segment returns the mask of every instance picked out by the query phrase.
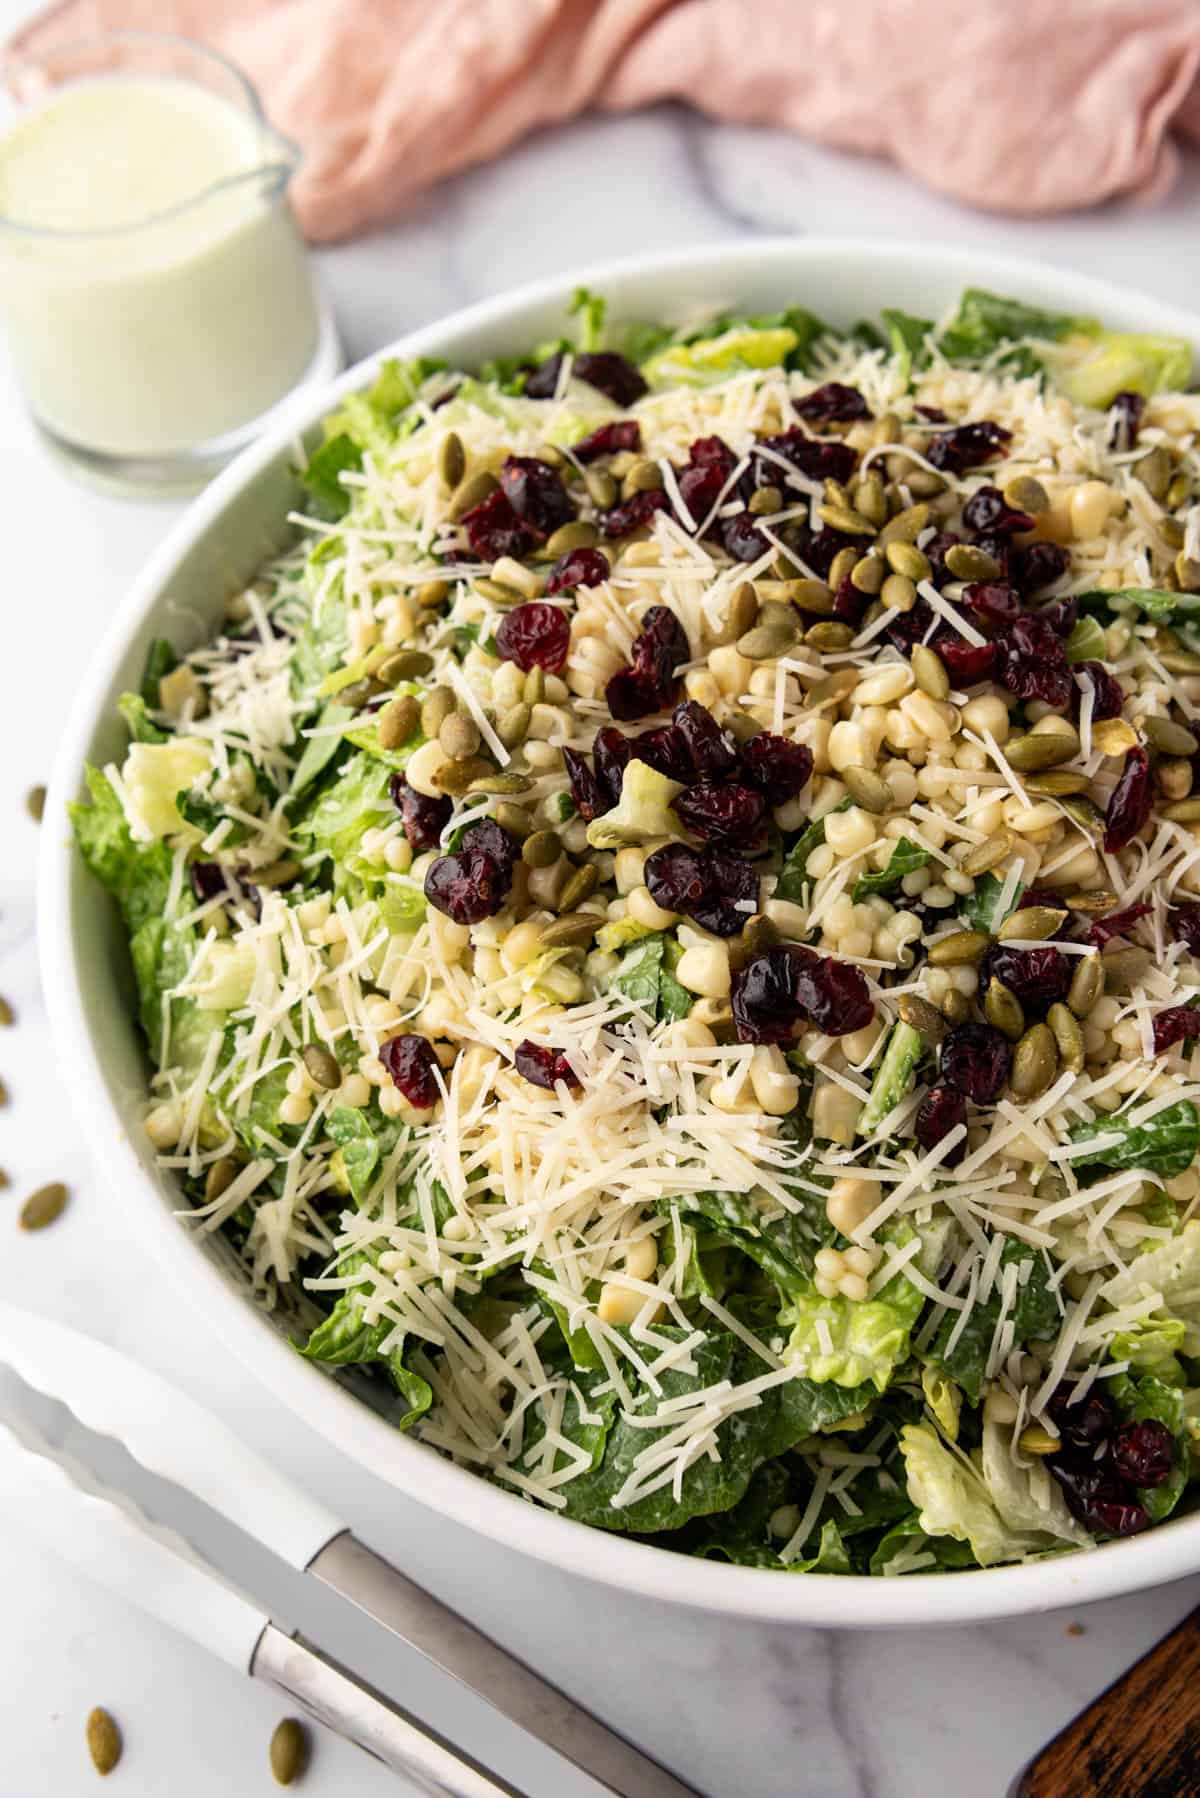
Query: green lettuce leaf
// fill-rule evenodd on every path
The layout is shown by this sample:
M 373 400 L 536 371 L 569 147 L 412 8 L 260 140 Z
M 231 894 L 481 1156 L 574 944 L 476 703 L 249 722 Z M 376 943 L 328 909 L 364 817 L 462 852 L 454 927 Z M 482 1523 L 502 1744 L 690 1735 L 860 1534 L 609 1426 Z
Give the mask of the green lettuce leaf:
M 611 987 L 631 1000 L 652 1017 L 669 1021 L 688 1015 L 694 1002 L 694 995 L 680 984 L 673 971 L 681 953 L 674 939 L 663 933 L 654 933 L 635 942 L 625 954 L 611 978 Z
M 996 1288 L 985 1302 L 977 1303 L 951 1349 L 949 1345 L 958 1313 L 949 1310 L 942 1321 L 929 1352 L 929 1359 L 961 1387 L 973 1405 L 979 1402 L 989 1353 L 1000 1314 L 1001 1298 Z M 1061 1317 L 1054 1293 L 1048 1288 L 1049 1275 L 1042 1253 L 1016 1238 L 1006 1240 L 1000 1259 L 1000 1273 L 1015 1263 L 1021 1271 L 1011 1318 L 1014 1328 L 1013 1347 L 1056 1335 Z
M 307 739 L 300 759 L 293 773 L 289 793 L 289 804 L 293 804 L 308 791 L 345 748 L 345 738 L 337 733 L 335 726 L 348 724 L 354 715 L 351 708 L 339 705 L 335 700 L 329 700 L 316 718 L 317 733 Z
M 904 836 L 897 840 L 886 867 L 881 870 L 860 874 L 853 889 L 853 899 L 855 903 L 873 895 L 887 895 L 897 890 L 906 876 L 922 868 L 932 859 L 931 852 Z
M 900 1440 L 910 1498 L 917 1510 L 919 1530 L 931 1537 L 947 1537 L 968 1545 L 977 1562 L 984 1567 L 1027 1558 L 1069 1542 L 1091 1541 L 1071 1519 L 1061 1498 L 1054 1502 L 1057 1489 L 1048 1494 L 1045 1509 L 1022 1487 L 1005 1443 L 994 1448 L 991 1467 L 993 1486 L 985 1476 L 980 1451 L 974 1457 L 945 1444 L 929 1424 L 909 1424 L 901 1430 Z M 1052 1478 L 1040 1465 L 1036 1472 L 1052 1487 Z M 1008 1469 L 1000 1469 L 999 1454 L 1008 1462 Z
M 369 1325 L 364 1318 L 365 1294 L 352 1286 L 340 1294 L 331 1313 L 311 1332 L 301 1351 L 304 1357 L 337 1366 L 383 1363 L 409 1408 L 396 1422 L 401 1431 L 410 1429 L 431 1407 L 433 1395 L 431 1386 L 420 1373 L 406 1365 L 404 1342 L 385 1353 L 382 1345 L 395 1332 L 395 1324 L 385 1317 Z M 340 1265 L 341 1273 L 352 1274 L 370 1263 L 367 1255 L 349 1256 Z
M 304 468 L 299 471 L 299 479 L 311 497 L 312 511 L 320 518 L 330 521 L 340 519 L 349 509 L 352 498 L 351 490 L 343 484 L 340 477 L 345 472 L 356 472 L 362 468 L 363 450 L 351 436 L 343 432 L 330 438 L 314 451 Z
M 929 359 L 928 338 L 934 327 L 933 321 L 910 314 L 895 308 L 884 308 L 880 314 L 887 331 L 889 348 L 900 364 L 906 384 L 910 383 L 913 372 L 927 366 Z
M 1070 1128 L 1069 1137 L 1074 1144 L 1117 1135 L 1119 1142 L 1072 1159 L 1073 1168 L 1100 1167 L 1113 1170 L 1136 1168 L 1168 1179 L 1189 1169 L 1200 1147 L 1200 1113 L 1191 1101 L 1182 1100 L 1159 1112 L 1142 1125 L 1131 1123 L 1128 1108 L 1109 1115 L 1101 1115 L 1090 1122 L 1082 1121 Z M 1140 1257 L 1132 1266 L 1140 1268 L 1147 1257 Z
M 951 362 L 978 363 L 1006 344 L 1030 340 L 1041 342 L 1059 341 L 1074 334 L 1091 335 L 1100 329 L 1097 320 L 1054 312 L 977 288 L 970 288 L 964 292 L 957 312 L 939 334 L 939 348 Z
M 172 644 L 167 639 L 155 638 L 148 648 L 139 695 L 145 706 L 151 709 L 157 709 L 160 703 L 160 681 L 178 665 L 179 659 Z
M 144 743 L 166 743 L 169 733 L 154 723 L 149 717 L 147 701 L 140 694 L 126 693 L 121 695 L 117 703 L 117 708 L 125 723 L 132 741 Z
M 1193 1219 L 1186 1224 L 1178 1236 L 1136 1256 L 1126 1269 L 1109 1279 L 1100 1289 L 1100 1299 L 1115 1309 L 1133 1302 L 1152 1291 L 1161 1294 L 1165 1321 L 1159 1312 L 1154 1314 L 1161 1321 L 1183 1323 L 1184 1335 L 1179 1344 L 1179 1351 L 1189 1356 L 1200 1356 L 1200 1220 Z
M 1018 908 L 1024 888 L 1021 882 L 1017 883 L 1008 906 L 1001 915 L 999 903 L 1005 881 L 992 873 L 988 872 L 976 878 L 973 892 L 963 900 L 959 913 L 965 924 L 971 928 L 994 934 L 1006 917 Z
M 814 850 L 826 841 L 826 813 L 821 818 L 811 821 L 789 849 L 776 884 L 775 897 L 801 904 L 806 903 L 808 861 Z M 852 797 L 848 794 L 830 812 L 844 812 L 854 804 Z
M 783 1314 L 782 1321 L 793 1325 L 785 1357 L 803 1376 L 818 1383 L 831 1382 L 855 1388 L 869 1382 L 882 1393 L 909 1354 L 911 1333 L 921 1313 L 925 1298 L 900 1270 L 871 1298 L 856 1302 L 840 1295 L 825 1299 L 810 1285 Z M 883 1238 L 902 1245 L 913 1238 L 911 1226 L 904 1222 L 889 1233 L 885 1228 Z M 823 1337 L 831 1346 L 823 1346 Z
M 873 1135 L 911 1090 L 917 1069 L 926 1046 L 924 1036 L 913 1027 L 902 1021 L 897 1021 L 893 1028 L 886 1048 L 877 1068 L 867 1100 L 859 1117 L 856 1134 L 863 1137 Z
M 1192 1469 L 1192 1442 L 1186 1419 L 1186 1400 L 1180 1386 L 1147 1373 L 1134 1377 L 1120 1373 L 1106 1383 L 1107 1391 L 1116 1404 L 1123 1418 L 1134 1421 L 1156 1420 L 1164 1424 L 1175 1438 L 1174 1466 L 1168 1480 L 1158 1487 L 1138 1489 L 1138 1497 L 1154 1523 L 1162 1522 L 1176 1507 L 1188 1483 Z

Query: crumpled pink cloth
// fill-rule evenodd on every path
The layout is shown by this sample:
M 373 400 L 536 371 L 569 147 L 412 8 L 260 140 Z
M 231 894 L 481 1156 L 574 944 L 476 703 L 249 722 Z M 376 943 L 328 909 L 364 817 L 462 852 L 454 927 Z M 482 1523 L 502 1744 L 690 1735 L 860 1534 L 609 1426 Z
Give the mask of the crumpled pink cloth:
M 273 121 L 306 151 L 293 196 L 305 232 L 316 242 L 342 239 L 394 216 L 410 196 L 456 169 L 492 158 L 532 129 L 566 119 L 588 107 L 618 111 L 676 98 L 726 120 L 784 127 L 844 149 L 889 157 L 936 190 L 982 208 L 1032 214 L 1086 205 L 1128 192 L 1155 199 L 1171 185 L 1181 161 L 1173 132 L 1200 139 L 1200 0 L 209 0 L 62 0 L 18 34 L 14 48 L 122 25 L 179 32 L 218 47 L 250 74 Z

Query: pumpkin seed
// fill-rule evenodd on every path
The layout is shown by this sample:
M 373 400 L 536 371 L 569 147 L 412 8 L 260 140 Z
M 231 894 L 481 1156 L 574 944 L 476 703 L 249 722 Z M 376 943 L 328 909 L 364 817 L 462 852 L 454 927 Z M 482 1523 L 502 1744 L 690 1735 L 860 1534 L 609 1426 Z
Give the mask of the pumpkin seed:
M 1158 522 L 1158 532 L 1162 539 L 1172 551 L 1181 551 L 1184 545 L 1185 537 L 1184 525 L 1177 519 L 1169 516 L 1163 516 Z
M 647 458 L 643 458 L 635 461 L 623 478 L 621 492 L 623 498 L 632 498 L 636 493 L 662 488 L 662 474 L 657 462 Z
M 380 711 L 377 720 L 377 735 L 380 748 L 389 751 L 397 749 L 413 735 L 420 723 L 420 709 L 416 700 L 410 695 L 402 695 L 393 700 Z
M 558 469 L 564 466 L 566 459 L 558 446 L 547 441 L 542 441 L 537 447 L 535 453 L 538 459 L 548 464 L 551 468 Z
M 877 474 L 873 472 L 863 477 L 853 489 L 852 498 L 855 510 L 876 528 L 882 527 L 888 517 L 888 507 L 883 483 Z
M 436 686 L 428 693 L 421 705 L 420 716 L 421 729 L 428 739 L 433 740 L 439 736 L 442 723 L 457 709 L 458 701 L 453 691 L 448 686 Z
M 771 919 L 762 914 L 756 914 L 749 918 L 741 934 L 741 944 L 746 954 L 758 953 L 778 945 L 782 939 L 780 930 Z
M 205 1181 L 204 1195 L 206 1203 L 211 1203 L 220 1198 L 229 1187 L 240 1171 L 238 1162 L 232 1156 L 223 1156 L 209 1166 Z
M 804 634 L 804 643 L 823 652 L 845 649 L 852 645 L 854 634 L 852 627 L 838 620 L 829 619 L 820 621 L 807 629 Z
M 1172 478 L 1168 486 L 1165 498 L 1166 507 L 1173 512 L 1179 510 L 1191 496 L 1191 480 L 1187 470 L 1179 470 Z
M 1085 833 L 1093 834 L 1102 827 L 1104 822 L 1103 815 L 1091 799 L 1084 795 L 1070 795 L 1061 797 L 1059 802 L 1063 809 Z
M 1015 1047 L 1010 1078 L 1010 1086 L 1015 1096 L 1022 1099 L 1035 1099 L 1045 1092 L 1055 1078 L 1058 1065 L 1058 1053 L 1054 1035 L 1045 1023 L 1037 1023 L 1030 1027 L 1021 1038 Z
M 1160 816 L 1169 820 L 1184 823 L 1193 823 L 1200 820 L 1200 795 L 1173 802 L 1160 809 Z
M 521 806 L 510 802 L 500 801 L 495 805 L 493 814 L 496 822 L 504 829 L 523 843 L 532 832 L 532 823 L 529 812 Z
M 887 577 L 888 569 L 883 558 L 872 553 L 854 560 L 849 573 L 849 578 L 856 591 L 872 596 L 878 595 Z M 855 556 L 853 549 L 838 553 Z M 830 583 L 834 587 L 833 577 L 834 571 L 831 566 Z
M 923 693 L 937 701 L 944 701 L 950 692 L 950 681 L 944 665 L 935 651 L 922 644 L 916 644 L 911 651 L 911 664 L 916 683 Z
M 944 491 L 946 483 L 942 476 L 930 470 L 916 467 L 905 478 L 905 483 L 913 497 L 927 499 L 940 494 Z
M 298 877 L 301 871 L 300 865 L 296 860 L 280 859 L 252 872 L 252 883 L 260 887 L 276 888 L 286 886 Z
M 829 528 L 840 531 L 847 535 L 875 537 L 877 525 L 847 504 L 825 502 L 817 506 L 817 515 Z
M 599 869 L 595 863 L 589 862 L 575 868 L 560 891 L 556 909 L 561 913 L 569 913 L 576 910 L 594 891 L 599 882 Z
M 326 1091 L 336 1090 L 342 1084 L 342 1070 L 336 1056 L 321 1044 L 309 1043 L 302 1049 L 302 1060 L 307 1073 L 316 1086 Z
M 462 481 L 466 470 L 467 459 L 463 443 L 456 431 L 449 431 L 441 441 L 437 454 L 437 465 L 439 477 L 444 487 L 450 490 L 456 489 Z
M 419 608 L 431 610 L 441 606 L 449 596 L 449 584 L 443 579 L 434 579 L 424 583 L 417 589 L 415 597 Z
M 952 1025 L 961 1024 L 969 1019 L 971 1008 L 970 1002 L 966 995 L 952 987 L 943 999 L 940 1008 L 945 1019 Z
M 478 787 L 474 783 L 500 777 L 483 756 L 473 756 L 460 760 L 447 760 L 433 774 L 433 782 L 441 793 L 454 797 L 462 797 L 473 791 L 492 791 L 491 787 Z
M 43 818 L 47 794 L 47 788 L 43 785 L 36 785 L 27 792 L 25 799 L 26 810 L 35 823 L 40 823 Z
M 1139 946 L 1130 946 L 1125 948 L 1104 952 L 1100 958 L 1106 989 L 1109 993 L 1126 990 L 1144 976 L 1151 964 L 1152 958 L 1149 950 Z
M 484 470 L 479 470 L 462 481 L 450 497 L 448 508 L 449 517 L 455 522 L 484 501 L 496 490 L 499 484 L 494 474 Z
M 864 767 L 852 766 L 842 770 L 843 782 L 856 804 L 873 815 L 880 815 L 890 810 L 893 803 L 891 791 L 882 777 Z
M 86 1719 L 86 1741 L 92 1764 L 99 1775 L 106 1776 L 115 1769 L 121 1758 L 123 1745 L 120 1730 L 111 1714 L 102 1707 L 94 1707 Z
M 1090 783 L 1087 776 L 1080 772 L 1059 769 L 1030 775 L 1024 781 L 1026 791 L 1033 795 L 1045 797 L 1057 797 L 1085 792 Z
M 526 673 L 522 691 L 522 700 L 531 707 L 542 702 L 546 695 L 546 673 L 540 666 L 536 666 Z
M 539 869 L 553 866 L 562 853 L 561 838 L 552 830 L 546 829 L 535 832 L 526 838 L 522 848 L 522 858 L 529 867 Z
M 1042 941 L 1052 937 L 1069 916 L 1066 910 L 1042 905 L 1036 905 L 1019 909 L 1010 914 L 1000 926 L 997 934 L 1000 941 L 1027 940 Z
M 521 595 L 508 586 L 486 576 L 475 578 L 473 584 L 475 592 L 499 607 L 510 608 L 519 602 Z
M 1173 463 L 1167 451 L 1160 446 L 1156 446 L 1137 459 L 1132 466 L 1132 472 L 1142 483 L 1151 497 L 1160 502 L 1165 498 L 1173 473 Z
M 456 761 L 474 756 L 479 749 L 481 740 L 479 728 L 474 719 L 457 710 L 445 717 L 438 734 L 438 742 L 447 756 Z
M 497 795 L 514 795 L 530 791 L 535 783 L 532 776 L 516 771 L 507 770 L 503 771 L 492 771 L 474 778 L 466 790 L 472 794 L 477 793 Z
M 962 873 L 975 878 L 997 866 L 1011 851 L 1013 844 L 1011 833 L 1002 830 L 971 849 L 960 864 Z
M 774 486 L 767 486 L 755 490 L 748 503 L 747 510 L 755 516 L 771 516 L 783 510 L 784 497 L 780 489 Z
M 20 1228 L 27 1231 L 39 1230 L 53 1224 L 61 1214 L 68 1201 L 68 1189 L 63 1182 L 51 1182 L 37 1189 L 25 1200 L 19 1215 Z
M 810 688 L 807 695 L 809 709 L 820 709 L 831 703 L 840 703 L 856 686 L 861 676 L 861 670 L 854 668 L 840 668 L 823 677 Z
M 859 551 L 851 546 L 847 546 L 837 552 L 831 563 L 828 576 L 828 583 L 833 591 L 837 591 L 844 580 L 849 579 L 860 560 Z M 864 562 L 876 559 L 871 557 L 861 558 Z
M 914 545 L 902 540 L 897 540 L 887 544 L 886 558 L 888 565 L 894 573 L 904 576 L 915 583 L 929 579 L 932 571 L 928 556 Z
M 926 503 L 922 502 L 903 509 L 890 519 L 880 532 L 879 543 L 885 546 L 901 541 L 914 543 L 931 521 L 931 507 Z
M 1116 908 L 1119 903 L 1118 895 L 1109 889 L 1094 889 L 1086 892 L 1076 891 L 1065 895 L 1063 902 L 1070 910 L 1079 911 L 1089 916 L 1102 916 Z
M 14 1012 L 10 1003 L 6 998 L 0 997 L 0 1027 L 10 1027 L 14 1022 Z
M 897 1012 L 902 1021 L 922 1034 L 932 1044 L 939 1043 L 945 1033 L 945 1020 L 941 1012 L 933 1005 L 916 993 L 903 993 L 897 1000 Z
M 1003 497 L 1009 507 L 1035 516 L 1048 510 L 1050 502 L 1046 489 L 1035 477 L 1026 475 L 1014 478 L 1003 488 Z
M 992 939 L 988 933 L 973 929 L 964 929 L 952 933 L 933 944 L 928 950 L 928 961 L 931 966 L 944 966 L 965 965 L 978 963 L 990 947 Z
M 584 485 L 590 501 L 601 511 L 607 510 L 615 504 L 618 496 L 617 482 L 607 470 L 596 468 L 589 468 L 584 475 Z
M 309 1743 L 308 1732 L 298 1720 L 290 1718 L 279 1723 L 272 1735 L 269 1748 L 269 1765 L 274 1778 L 281 1787 L 291 1785 L 305 1770 L 309 1756 Z
M 1079 958 L 1072 976 L 1066 1001 L 1072 1013 L 1078 1018 L 1085 1018 L 1090 1012 L 1102 993 L 1105 985 L 1104 972 L 1099 954 Z
M 1005 745 L 1004 754 L 1012 767 L 1019 772 L 1040 772 L 1069 761 L 1077 754 L 1079 745 L 1077 739 L 1055 732 L 1040 734 L 1030 733 Z
M 888 411 L 875 420 L 872 430 L 873 447 L 878 447 L 895 441 L 901 430 L 901 422 L 895 413 Z
M 739 745 L 750 741 L 764 731 L 765 727 L 755 718 L 740 708 L 732 708 L 725 716 L 724 723 Z
M 594 523 L 581 520 L 571 520 L 557 528 L 550 536 L 545 546 L 547 556 L 556 560 L 575 549 L 595 547 L 599 539 L 599 531 Z
M 1190 757 L 1196 753 L 1198 745 L 1194 734 L 1182 725 L 1167 717 L 1151 715 L 1143 720 L 1142 728 L 1145 736 L 1152 746 L 1164 754 L 1174 757 Z
M 603 914 L 596 912 L 568 911 L 564 910 L 553 921 L 546 924 L 541 931 L 540 942 L 544 948 L 583 947 L 589 944 L 604 921 Z
M 913 582 L 905 576 L 891 574 L 884 582 L 879 596 L 884 607 L 897 612 L 904 613 L 912 610 L 917 598 L 916 588 Z
M 802 578 L 786 583 L 789 589 L 787 597 L 791 604 L 802 612 L 819 616 L 832 614 L 834 604 L 834 595 L 832 590 L 825 582 L 815 579 Z
M 737 640 L 737 651 L 748 659 L 755 661 L 762 661 L 776 658 L 795 644 L 799 635 L 799 621 L 792 622 L 776 619 L 769 623 L 761 622 Z
M 373 676 L 367 676 L 350 683 L 337 694 L 338 703 L 355 711 L 361 710 L 373 699 L 378 698 L 389 692 L 389 688 Z
M 1159 658 L 1163 666 L 1168 672 L 1180 674 L 1193 674 L 1200 673 L 1200 655 L 1191 652 L 1179 651 L 1164 651 Z
M 387 683 L 394 686 L 399 680 L 419 678 L 428 675 L 433 669 L 433 658 L 428 652 L 414 649 L 400 650 L 389 656 L 382 666 L 387 669 Z
M 1186 592 L 1200 591 L 1200 561 L 1188 556 L 1182 549 L 1175 558 L 1173 565 L 1175 576 L 1181 591 Z
M 1042 1424 L 1032 1423 L 1024 1428 L 1018 1438 L 1018 1445 L 1023 1453 L 1041 1457 L 1058 1453 L 1062 1446 L 1061 1438 L 1054 1436 Z
M 6 1170 L 0 1167 L 0 1190 L 4 1190 L 10 1187 L 11 1183 L 11 1179 Z
M 523 743 L 528 735 L 532 717 L 532 709 L 529 704 L 521 702 L 502 713 L 496 724 L 497 735 L 506 749 L 512 749 Z
M 1000 565 L 996 558 L 974 545 L 966 544 L 955 544 L 947 550 L 944 558 L 946 567 L 957 579 L 970 582 L 995 580 L 1001 572 Z
M 1062 1066 L 1075 1074 L 1083 1070 L 1085 1057 L 1083 1035 L 1077 1020 L 1067 1005 L 1060 1002 L 1051 1006 L 1047 1014 L 1047 1022 L 1055 1039 Z
M 1014 993 L 994 976 L 988 985 L 983 1004 L 984 1015 L 988 1023 L 1000 1031 L 1011 1042 L 1017 1042 L 1024 1033 L 1025 1023 L 1023 1008 Z

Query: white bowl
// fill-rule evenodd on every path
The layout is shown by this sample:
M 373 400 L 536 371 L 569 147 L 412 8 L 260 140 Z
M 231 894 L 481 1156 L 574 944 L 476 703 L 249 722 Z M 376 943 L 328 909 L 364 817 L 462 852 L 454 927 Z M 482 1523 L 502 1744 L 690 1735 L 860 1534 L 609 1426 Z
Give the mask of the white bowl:
M 1200 319 L 1115 286 L 1033 263 L 934 248 L 835 240 L 766 240 L 599 266 L 484 302 L 414 333 L 349 372 L 240 457 L 199 497 L 168 535 L 121 608 L 70 715 L 50 790 L 39 883 L 40 949 L 44 984 L 62 1064 L 71 1068 L 74 1101 L 103 1173 L 200 1319 L 293 1412 L 372 1473 L 487 1536 L 586 1577 L 660 1600 L 759 1619 L 857 1627 L 962 1622 L 1081 1604 L 1180 1577 L 1200 1567 L 1200 1516 L 1170 1522 L 1141 1537 L 1028 1566 L 890 1579 L 803 1577 L 695 1560 L 566 1521 L 484 1481 L 401 1434 L 318 1367 L 300 1358 L 250 1296 L 230 1252 L 212 1237 L 198 1243 L 173 1214 L 180 1194 L 158 1169 L 140 1124 L 146 1064 L 131 1005 L 126 947 L 115 906 L 104 901 L 61 826 L 65 805 L 79 794 L 84 760 L 104 764 L 122 752 L 124 733 L 114 706 L 120 692 L 138 684 L 148 642 L 158 635 L 199 643 L 220 617 L 223 601 L 286 536 L 285 514 L 294 497 L 290 446 L 346 393 L 369 383 L 384 355 L 439 355 L 465 367 L 558 334 L 571 291 L 581 282 L 607 296 L 616 316 L 679 316 L 703 302 L 757 312 L 800 302 L 841 325 L 893 305 L 936 317 L 972 284 L 1128 328 L 1183 335 L 1200 344 Z

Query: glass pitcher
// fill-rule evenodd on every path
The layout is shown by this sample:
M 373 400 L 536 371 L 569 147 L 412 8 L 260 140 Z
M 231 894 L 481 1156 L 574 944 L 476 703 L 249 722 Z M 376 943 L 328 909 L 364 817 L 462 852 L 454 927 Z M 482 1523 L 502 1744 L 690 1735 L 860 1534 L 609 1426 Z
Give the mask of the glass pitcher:
M 194 488 L 261 430 L 280 401 L 299 387 L 328 378 L 340 364 L 338 340 L 286 197 L 298 149 L 268 124 L 252 84 L 222 56 L 184 38 L 137 31 L 120 31 L 8 56 L 2 70 L 13 107 L 0 140 L 0 309 L 20 384 L 42 435 L 82 473 L 126 490 L 176 492 Z

